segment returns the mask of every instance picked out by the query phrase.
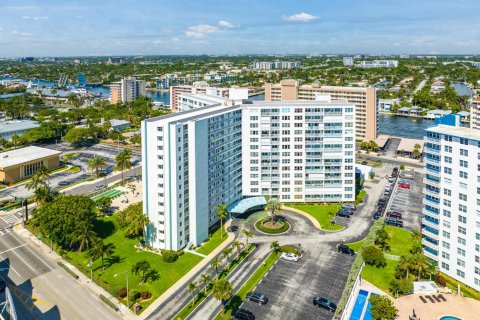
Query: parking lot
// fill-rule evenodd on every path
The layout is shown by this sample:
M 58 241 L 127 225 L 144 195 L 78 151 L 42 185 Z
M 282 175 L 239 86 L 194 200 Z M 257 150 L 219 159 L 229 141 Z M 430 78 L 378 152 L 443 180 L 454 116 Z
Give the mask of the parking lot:
M 413 179 L 407 179 L 410 183 L 410 189 L 400 188 L 398 185 L 392 196 L 393 197 L 389 211 L 396 211 L 402 213 L 403 227 L 411 232 L 415 228 L 420 229 L 421 225 L 422 211 L 422 198 L 424 185 L 423 182 L 423 173 L 419 172 L 415 172 Z
M 341 297 L 350 269 L 355 257 L 338 253 L 333 243 L 312 243 L 304 253 L 302 259 L 297 262 L 278 260 L 254 291 L 265 294 L 270 301 L 264 306 L 247 300 L 243 302 L 242 308 L 252 311 L 257 319 L 332 319 L 334 313 L 314 306 L 312 301 L 315 296 L 320 296 L 328 299 L 337 304 Z

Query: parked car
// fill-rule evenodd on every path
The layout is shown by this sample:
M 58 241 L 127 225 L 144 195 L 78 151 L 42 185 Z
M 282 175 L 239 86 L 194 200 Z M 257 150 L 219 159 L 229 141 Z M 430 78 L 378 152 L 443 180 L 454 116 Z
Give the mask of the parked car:
M 325 298 L 321 297 L 315 297 L 314 296 L 313 301 L 314 306 L 323 308 L 333 312 L 335 312 L 337 308 L 336 304 L 335 304 L 331 301 Z
M 392 218 L 389 218 L 385 219 L 385 224 L 392 226 L 399 227 L 403 227 L 403 221 L 401 220 L 396 219 Z
M 396 219 L 402 219 L 402 213 L 395 211 L 390 211 L 385 214 L 389 217 Z
M 255 320 L 255 317 L 253 313 L 252 312 L 245 309 L 238 308 L 240 309 L 234 309 L 232 313 L 232 316 L 233 314 L 234 318 L 244 320 Z
M 281 254 L 281 258 L 288 261 L 292 261 L 296 262 L 301 258 L 297 255 L 292 253 L 287 253 L 285 252 Z
M 344 209 L 351 210 L 349 211 L 356 210 L 356 206 L 354 204 L 346 203 L 347 204 L 342 204 L 341 208 Z
M 268 299 L 264 294 L 256 292 L 251 292 L 246 295 L 246 298 L 250 300 L 251 301 L 258 303 L 262 305 L 267 304 L 268 300 Z
M 337 250 L 338 252 L 350 255 L 354 256 L 353 255 L 355 254 L 354 250 L 347 246 L 343 244 L 341 244 L 337 246 Z
M 379 200 L 378 203 L 379 206 L 384 206 L 387 202 L 387 200 L 383 198 Z
M 363 165 L 367 165 L 368 163 L 368 161 L 362 161 L 361 164 Z
M 68 181 L 59 181 L 58 184 L 58 186 L 66 186 L 70 184 L 70 182 Z
M 94 190 L 97 191 L 104 188 L 106 186 L 102 185 L 98 185 L 96 186 L 95 186 Z
M 410 184 L 407 184 L 401 183 L 399 185 L 400 188 L 404 189 L 408 189 L 412 188 L 410 186 Z
M 374 213 L 373 217 L 375 220 L 379 219 L 382 215 L 382 213 L 377 211 L 377 212 Z
M 336 214 L 336 215 L 341 217 L 345 217 L 349 218 L 352 213 L 350 210 L 343 209 L 339 210 Z
M 227 228 L 227 231 L 230 232 L 235 232 L 239 229 L 238 228 L 237 226 L 231 226 Z

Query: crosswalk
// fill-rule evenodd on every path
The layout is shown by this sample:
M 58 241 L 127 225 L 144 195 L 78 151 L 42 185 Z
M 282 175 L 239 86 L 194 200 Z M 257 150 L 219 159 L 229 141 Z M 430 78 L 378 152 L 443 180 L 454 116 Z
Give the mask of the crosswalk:
M 7 224 L 10 225 L 16 224 L 18 222 L 22 220 L 22 212 L 15 212 L 17 213 L 1 214 L 0 215 L 0 219 Z

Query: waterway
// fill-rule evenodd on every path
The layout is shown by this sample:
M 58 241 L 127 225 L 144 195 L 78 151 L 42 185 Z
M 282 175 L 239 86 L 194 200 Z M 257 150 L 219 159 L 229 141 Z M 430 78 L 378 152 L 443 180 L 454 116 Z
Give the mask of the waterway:
M 471 98 L 474 94 L 473 91 L 470 86 L 462 82 L 453 82 L 452 86 L 453 86 L 456 91 L 458 95 L 466 95 Z
M 434 125 L 434 121 L 425 119 L 418 118 L 402 117 L 392 115 L 382 114 L 378 114 L 378 133 L 381 134 L 416 139 L 423 139 L 424 134 L 424 130 Z

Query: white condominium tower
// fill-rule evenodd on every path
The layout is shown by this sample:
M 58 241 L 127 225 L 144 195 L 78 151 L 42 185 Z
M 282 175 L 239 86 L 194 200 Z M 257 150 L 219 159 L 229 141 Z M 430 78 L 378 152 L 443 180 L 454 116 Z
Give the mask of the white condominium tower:
M 324 202 L 354 201 L 354 170 L 355 106 L 343 101 L 329 101 L 302 101 L 258 102 L 229 106 L 217 104 L 146 120 L 142 124 L 142 132 L 144 211 L 151 223 L 147 228 L 147 243 L 156 248 L 179 250 L 189 244 L 200 245 L 208 236 L 208 228 L 218 220 L 215 214 L 218 205 L 222 203 L 229 205 L 245 197 L 260 196 L 274 196 L 285 202 Z
M 438 125 L 426 130 L 424 156 L 426 174 L 425 178 L 424 201 L 422 227 L 424 254 L 437 262 L 440 271 L 475 289 L 480 290 L 480 164 L 480 131 L 457 126 L 460 120 L 456 119 L 457 125 Z

